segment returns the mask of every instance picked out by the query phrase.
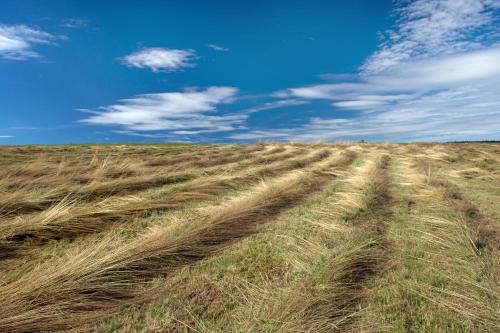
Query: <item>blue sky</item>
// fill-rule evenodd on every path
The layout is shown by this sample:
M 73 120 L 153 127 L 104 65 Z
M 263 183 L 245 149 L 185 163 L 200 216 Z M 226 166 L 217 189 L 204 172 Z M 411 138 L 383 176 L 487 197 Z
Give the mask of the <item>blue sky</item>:
M 127 1 L 120 4 L 110 1 L 2 0 L 0 7 L 0 144 L 181 141 L 192 142 L 254 142 L 258 140 L 316 140 L 433 141 L 500 139 L 500 0 L 334 1 Z

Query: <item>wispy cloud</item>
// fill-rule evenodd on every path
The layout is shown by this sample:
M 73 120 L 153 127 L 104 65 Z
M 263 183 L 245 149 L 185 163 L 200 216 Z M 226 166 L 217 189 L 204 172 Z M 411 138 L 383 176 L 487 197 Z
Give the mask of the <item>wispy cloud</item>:
M 210 44 L 207 46 L 213 49 L 213 50 L 217 51 L 226 52 L 231 50 L 228 48 L 226 48 L 216 44 Z
M 190 49 L 179 49 L 157 48 L 145 48 L 124 57 L 120 59 L 124 64 L 130 67 L 145 68 L 150 68 L 153 72 L 164 71 L 175 71 L 188 67 L 192 67 L 196 66 L 191 62 L 195 59 L 196 55 L 195 51 Z
M 66 19 L 62 21 L 61 26 L 65 28 L 78 29 L 84 28 L 88 26 L 88 21 L 83 19 L 69 18 L 71 19 Z
M 120 101 L 116 104 L 99 108 L 95 110 L 83 110 L 95 114 L 81 121 L 88 124 L 110 125 L 122 127 L 122 133 L 133 133 L 153 131 L 168 131 L 173 134 L 180 135 L 193 135 L 201 133 L 217 132 L 234 130 L 247 117 L 243 115 L 221 115 L 215 114 L 218 105 L 232 102 L 239 90 L 232 87 L 210 87 L 203 90 L 195 89 L 189 89 L 179 92 L 170 92 L 142 95 Z M 157 133 L 144 133 L 148 136 L 157 136 Z
M 286 99 L 282 100 L 270 102 L 267 102 L 257 106 L 240 111 L 240 113 L 253 113 L 268 110 L 286 107 L 296 106 L 301 105 L 308 104 L 309 102 L 304 100 L 296 99 Z
M 323 84 L 289 89 L 285 92 L 281 92 L 281 96 L 300 97 L 310 99 L 318 99 L 372 101 L 395 101 L 409 98 L 415 94 L 438 89 L 448 89 L 455 88 L 470 84 L 492 80 L 496 81 L 500 75 L 500 47 L 493 47 L 478 51 L 430 58 L 423 60 L 409 61 L 395 66 L 379 74 L 363 77 L 358 82 Z
M 387 39 L 380 47 L 365 63 L 362 67 L 362 74 L 369 74 L 378 73 L 407 60 L 429 57 L 437 55 L 450 54 L 482 47 L 484 42 L 484 34 L 475 34 L 479 28 L 487 28 L 495 19 L 494 10 L 499 1 L 483 0 L 418 0 L 398 8 L 397 12 L 400 16 L 397 27 L 387 33 Z
M 13 138 L 13 136 L 9 135 L 0 135 L 0 138 Z
M 252 131 L 231 135 L 233 139 L 248 140 L 265 137 L 310 140 L 324 139 L 328 140 L 372 138 L 383 140 L 444 140 L 499 136 L 500 110 L 500 46 L 497 38 L 492 32 L 499 25 L 493 24 L 498 18 L 499 1 L 475 0 L 419 0 L 412 2 L 402 2 L 396 12 L 401 16 L 394 30 L 389 33 L 389 38 L 361 67 L 355 80 L 342 81 L 340 76 L 333 77 L 339 82 L 292 88 L 275 93 L 273 97 L 309 100 L 329 100 L 334 108 L 352 110 L 354 117 L 342 118 L 312 118 L 303 127 L 268 131 Z
M 34 49 L 35 45 L 40 44 L 48 45 L 53 44 L 60 38 L 36 28 L 29 27 L 25 25 L 0 25 L 0 57 L 5 59 L 16 60 L 25 60 L 33 58 L 39 58 L 40 56 Z

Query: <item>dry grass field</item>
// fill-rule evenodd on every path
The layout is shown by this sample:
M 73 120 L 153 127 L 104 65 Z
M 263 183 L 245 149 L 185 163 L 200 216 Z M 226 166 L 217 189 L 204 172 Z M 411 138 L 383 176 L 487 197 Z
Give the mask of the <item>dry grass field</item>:
M 499 296 L 500 252 L 500 145 L 491 143 L 449 144 L 340 144 L 264 143 L 253 145 L 98 145 L 0 147 L 0 332 L 430 332 L 498 332 L 500 323 Z

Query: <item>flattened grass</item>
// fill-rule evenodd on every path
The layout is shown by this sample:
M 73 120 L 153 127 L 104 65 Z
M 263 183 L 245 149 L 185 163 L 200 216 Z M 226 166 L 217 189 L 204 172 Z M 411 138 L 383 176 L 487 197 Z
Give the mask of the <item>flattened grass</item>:
M 3 215 L 0 224 L 0 332 L 68 331 L 129 332 L 141 331 L 256 332 L 494 332 L 499 325 L 499 204 L 500 147 L 490 144 L 344 144 L 264 143 L 256 145 L 127 145 L 0 148 L 0 209 Z

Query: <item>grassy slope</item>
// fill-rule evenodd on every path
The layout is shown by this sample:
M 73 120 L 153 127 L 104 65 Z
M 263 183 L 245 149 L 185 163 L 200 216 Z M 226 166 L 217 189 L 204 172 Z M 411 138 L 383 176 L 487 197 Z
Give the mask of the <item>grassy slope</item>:
M 388 331 L 393 332 L 494 332 L 499 323 L 499 286 L 500 146 L 492 144 L 408 145 L 293 145 L 264 144 L 251 146 L 129 145 L 41 147 L 5 147 L 1 149 L 0 212 L 0 332 L 22 332 L 67 330 L 109 332 L 113 331 L 274 332 Z

